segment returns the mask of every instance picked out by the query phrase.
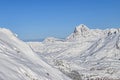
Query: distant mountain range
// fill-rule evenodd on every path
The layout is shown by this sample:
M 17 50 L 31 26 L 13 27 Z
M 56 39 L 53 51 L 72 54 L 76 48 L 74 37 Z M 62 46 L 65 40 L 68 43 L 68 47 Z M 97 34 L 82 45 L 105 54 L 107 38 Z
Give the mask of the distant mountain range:
M 27 39 L 25 40 L 22 41 L 29 42 L 41 42 L 45 39 Z

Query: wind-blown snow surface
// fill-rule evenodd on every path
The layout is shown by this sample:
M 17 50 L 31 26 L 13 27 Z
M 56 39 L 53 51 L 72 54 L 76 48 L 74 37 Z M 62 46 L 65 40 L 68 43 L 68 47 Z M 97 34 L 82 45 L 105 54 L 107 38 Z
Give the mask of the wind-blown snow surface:
M 24 42 L 20 40 L 10 31 L 8 29 L 0 28 L 0 80 L 71 80 L 62 73 L 58 70 L 54 68 L 53 68 L 42 60 L 40 58 L 37 54 L 33 52 L 31 48 Z
M 120 79 L 120 29 L 108 29 L 104 30 L 96 29 L 90 29 L 84 25 L 83 24 L 75 28 L 74 32 L 64 40 L 62 40 L 54 38 L 48 38 L 46 39 L 42 42 L 28 42 L 29 45 L 33 50 L 35 52 L 44 60 L 49 64 L 52 66 L 57 68 L 65 74 L 74 80 L 81 80 L 81 77 L 83 80 L 92 79 L 103 79 L 107 80 L 112 79 Z

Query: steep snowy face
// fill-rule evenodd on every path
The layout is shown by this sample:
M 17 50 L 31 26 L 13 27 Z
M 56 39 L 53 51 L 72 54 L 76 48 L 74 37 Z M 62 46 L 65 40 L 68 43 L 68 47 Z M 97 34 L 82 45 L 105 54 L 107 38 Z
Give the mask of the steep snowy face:
M 119 60 L 120 58 L 120 33 L 115 33 L 117 34 L 112 34 L 108 36 L 107 36 L 104 38 L 102 38 L 98 40 L 85 51 L 81 54 L 81 59 L 85 58 L 83 59 L 89 61 L 96 60 L 107 59 L 107 58 Z
M 75 27 L 75 29 L 73 33 L 69 36 L 67 38 L 68 42 L 70 40 L 75 40 L 73 39 L 77 40 L 78 38 L 82 38 L 86 36 L 88 33 L 89 35 L 89 28 L 83 24 L 82 24 L 77 27 Z
M 81 24 L 81 25 L 75 28 L 74 33 L 76 34 L 83 35 L 87 33 L 89 29 L 88 27 L 83 24 Z
M 79 41 L 83 40 L 84 41 L 91 40 L 91 41 L 101 37 L 102 35 L 103 37 L 104 32 L 101 30 L 97 29 L 93 29 L 93 30 L 88 28 L 88 27 L 83 24 L 82 24 L 78 26 L 77 26 L 74 31 L 70 36 L 68 36 L 66 40 L 69 41 Z
M 120 79 L 119 75 L 120 73 L 120 66 L 119 68 L 120 64 L 120 33 L 115 33 L 114 35 L 114 33 L 110 35 L 105 37 L 106 38 L 102 38 L 93 43 L 91 46 L 81 53 L 79 57 L 76 57 L 76 60 L 73 61 L 77 62 L 79 61 L 80 66 L 84 67 L 89 74 L 96 75 L 98 77 L 104 77 L 102 76 L 109 78 L 113 79 L 112 78 L 114 79 L 112 80 L 116 79 Z
M 39 56 L 35 53 L 33 51 L 27 44 L 17 38 L 16 35 L 13 34 L 10 30 L 2 28 L 0 28 L 0 80 L 71 80 L 63 74 L 58 70 L 53 68 L 38 57 Z

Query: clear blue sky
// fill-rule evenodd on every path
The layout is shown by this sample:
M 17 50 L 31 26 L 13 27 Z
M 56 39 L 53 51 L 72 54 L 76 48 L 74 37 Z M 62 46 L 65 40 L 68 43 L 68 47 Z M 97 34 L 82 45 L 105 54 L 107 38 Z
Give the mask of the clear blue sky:
M 18 34 L 20 39 L 26 40 L 31 39 L 39 39 L 44 38 L 50 36 L 61 38 L 63 38 L 69 35 L 74 30 L 75 26 L 79 25 L 80 24 L 85 24 L 90 28 L 98 28 L 102 29 L 114 27 L 115 28 L 119 28 L 120 26 L 120 0 L 0 0 L 0 27 L 4 27 L 12 30 L 13 32 Z

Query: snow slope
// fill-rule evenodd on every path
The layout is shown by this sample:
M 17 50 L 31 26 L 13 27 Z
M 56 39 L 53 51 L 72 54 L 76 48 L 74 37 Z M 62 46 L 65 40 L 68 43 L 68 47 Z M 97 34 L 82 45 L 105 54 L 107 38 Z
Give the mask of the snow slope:
M 13 34 L 10 30 L 2 28 L 0 28 L 0 80 L 70 80 L 69 78 L 65 76 L 65 75 L 55 68 L 52 67 L 42 60 L 40 58 L 36 53 L 34 53 L 32 49 L 24 42 L 18 39 L 15 34 Z
M 49 38 L 49 40 L 46 39 L 45 41 L 41 42 L 31 42 L 27 43 L 34 51 L 34 52 L 38 53 L 39 57 L 40 57 L 52 66 L 57 68 L 65 74 L 70 77 L 74 80 L 79 80 L 82 78 L 83 80 L 94 79 L 107 79 L 105 80 L 114 79 L 120 79 L 119 75 L 120 73 L 120 28 L 118 29 L 113 29 L 115 28 L 103 30 L 97 29 L 90 29 L 86 26 L 83 24 L 82 24 L 75 28 L 75 29 L 73 33 L 64 40 L 55 39 L 53 38 Z

